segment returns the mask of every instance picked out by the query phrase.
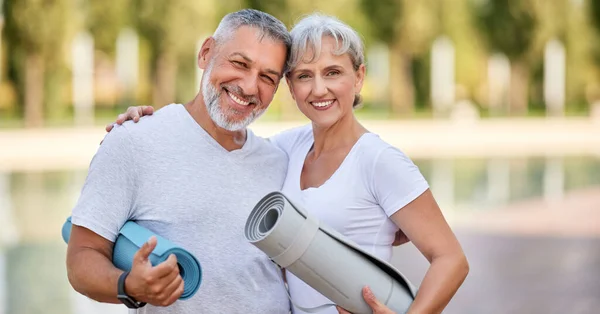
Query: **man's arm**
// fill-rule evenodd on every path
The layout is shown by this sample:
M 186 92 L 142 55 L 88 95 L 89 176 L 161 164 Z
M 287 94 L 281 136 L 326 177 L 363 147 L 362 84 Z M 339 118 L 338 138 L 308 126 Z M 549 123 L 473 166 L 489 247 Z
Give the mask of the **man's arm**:
M 132 216 L 135 209 L 136 199 L 139 189 L 136 148 L 126 127 L 122 126 L 107 134 L 91 163 L 85 183 L 78 201 L 72 212 L 72 228 L 67 255 L 67 268 L 69 281 L 75 290 L 95 300 L 102 302 L 118 303 L 117 294 L 117 283 L 122 271 L 112 265 L 113 242 L 118 238 L 118 231 Z M 175 256 L 173 255 L 159 265 L 153 266 L 148 258 L 156 245 L 156 237 L 152 237 L 135 254 L 129 274 L 125 280 L 125 292 L 138 301 L 160 306 L 165 306 L 175 302 L 183 292 L 183 281 L 180 275 Z
M 117 298 L 117 281 L 122 272 L 112 264 L 112 252 L 114 244 L 86 228 L 73 225 L 67 251 L 67 272 L 69 281 L 74 289 L 80 293 L 90 298 L 100 302 L 115 303 L 121 303 Z
M 112 255 L 113 243 L 83 227 L 73 225 L 67 252 L 67 269 L 69 281 L 75 290 L 84 295 L 99 302 L 114 303 L 121 303 L 117 298 L 117 282 L 123 271 L 115 267 L 112 263 Z M 158 306 L 168 306 L 175 302 L 182 294 L 184 290 L 184 282 L 180 275 L 176 257 L 172 254 L 165 262 L 153 267 L 147 258 L 157 245 L 157 238 L 153 237 L 144 244 L 135 254 L 130 272 L 125 281 L 125 292 L 136 300 Z

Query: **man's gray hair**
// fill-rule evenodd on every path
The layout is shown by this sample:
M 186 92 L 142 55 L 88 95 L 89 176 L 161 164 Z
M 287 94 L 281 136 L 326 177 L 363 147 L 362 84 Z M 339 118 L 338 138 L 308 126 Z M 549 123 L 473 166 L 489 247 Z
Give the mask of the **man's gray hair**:
M 364 57 L 364 50 L 363 43 L 358 33 L 352 28 L 335 17 L 315 13 L 305 17 L 293 27 L 290 32 L 292 41 L 291 55 L 288 64 L 288 71 L 294 68 L 301 62 L 313 62 L 318 58 L 321 51 L 322 41 L 323 36 L 329 36 L 335 39 L 336 43 L 336 47 L 332 54 L 337 55 L 349 54 L 355 72 L 365 62 Z M 356 95 L 354 107 L 361 102 L 360 95 Z M 312 53 L 309 59 L 307 53 L 310 49 Z
M 234 33 L 237 29 L 243 26 L 248 26 L 256 28 L 260 31 L 260 40 L 265 36 L 271 39 L 284 43 L 286 48 L 286 67 L 283 73 L 287 72 L 287 64 L 289 59 L 291 46 L 291 37 L 284 23 L 267 13 L 253 9 L 244 9 L 239 11 L 227 14 L 222 19 L 213 35 L 217 46 L 228 40 Z

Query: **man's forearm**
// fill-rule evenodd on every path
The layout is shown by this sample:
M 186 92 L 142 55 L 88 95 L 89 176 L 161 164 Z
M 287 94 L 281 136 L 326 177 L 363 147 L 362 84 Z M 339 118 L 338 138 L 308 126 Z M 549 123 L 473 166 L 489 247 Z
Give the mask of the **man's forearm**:
M 96 301 L 108 303 L 121 303 L 117 298 L 117 287 L 118 279 L 123 271 L 115 267 L 109 259 L 104 255 L 96 250 L 89 248 L 80 248 L 75 252 L 68 255 L 67 262 L 67 269 L 69 281 L 75 290 L 84 295 Z
M 450 301 L 468 274 L 468 264 L 463 255 L 459 257 L 443 257 L 433 261 L 423 280 L 416 297 L 408 312 L 409 313 L 441 313 L 443 309 Z

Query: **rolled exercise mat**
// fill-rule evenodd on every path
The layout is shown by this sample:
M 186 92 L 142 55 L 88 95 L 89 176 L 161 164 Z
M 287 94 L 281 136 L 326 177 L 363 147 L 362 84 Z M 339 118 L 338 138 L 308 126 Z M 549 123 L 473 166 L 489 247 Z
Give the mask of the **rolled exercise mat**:
M 149 257 L 152 265 L 157 265 L 167 259 L 171 253 L 176 256 L 181 276 L 184 281 L 184 291 L 179 299 L 184 300 L 188 299 L 194 295 L 200 286 L 202 278 L 202 270 L 199 261 L 189 252 L 164 238 L 141 226 L 132 221 L 127 221 L 120 230 L 114 245 L 112 263 L 118 268 L 125 271 L 131 270 L 134 255 L 145 242 L 153 235 L 157 237 L 157 245 Z M 63 225 L 62 230 L 62 236 L 65 243 L 68 243 L 71 231 L 71 218 L 69 217 Z
M 271 192 L 261 199 L 249 215 L 245 227 L 245 236 L 247 240 L 268 255 L 273 262 L 289 271 L 336 304 L 353 313 L 372 313 L 371 309 L 362 297 L 362 288 L 366 285 L 370 286 L 375 296 L 383 303 L 397 313 L 405 313 L 413 301 L 417 290 L 401 273 L 388 263 L 366 252 L 357 245 L 333 229 L 319 222 L 302 208 L 292 203 L 286 196 L 279 192 Z M 320 306 L 311 310 L 324 307 Z

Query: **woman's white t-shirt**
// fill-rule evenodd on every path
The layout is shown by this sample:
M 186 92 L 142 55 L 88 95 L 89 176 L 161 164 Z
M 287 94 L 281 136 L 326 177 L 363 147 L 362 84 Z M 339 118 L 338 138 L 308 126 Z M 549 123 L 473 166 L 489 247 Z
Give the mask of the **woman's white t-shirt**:
M 328 180 L 320 186 L 301 190 L 300 179 L 305 159 L 314 142 L 311 124 L 283 132 L 271 138 L 272 142 L 288 154 L 289 159 L 288 170 L 282 191 L 286 196 L 313 215 L 323 223 L 331 227 L 359 245 L 368 252 L 386 261 L 390 261 L 392 254 L 392 243 L 398 228 L 389 217 L 419 196 L 429 188 L 428 184 L 417 167 L 403 152 L 387 143 L 374 133 L 366 133 L 357 141 L 339 167 Z M 286 273 L 290 294 L 295 303 L 303 307 L 315 307 L 332 302 L 291 273 Z M 337 310 L 333 307 L 318 313 L 337 314 Z M 294 314 L 306 313 L 293 307 Z

